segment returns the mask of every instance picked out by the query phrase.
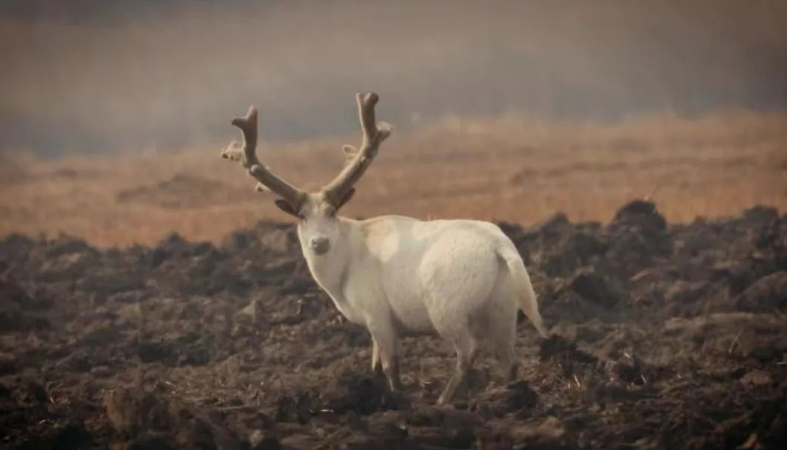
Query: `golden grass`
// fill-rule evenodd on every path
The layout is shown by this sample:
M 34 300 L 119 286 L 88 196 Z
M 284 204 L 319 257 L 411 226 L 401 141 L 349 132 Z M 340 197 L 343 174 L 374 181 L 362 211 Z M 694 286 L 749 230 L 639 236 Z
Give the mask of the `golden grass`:
M 355 199 L 344 211 L 345 215 L 369 217 L 384 214 L 405 214 L 425 219 L 468 218 L 511 221 L 531 225 L 561 210 L 573 220 L 608 221 L 625 200 L 650 196 L 670 221 L 688 222 L 699 216 L 712 217 L 732 215 L 757 204 L 773 205 L 783 212 L 787 206 L 787 115 L 729 111 L 692 120 L 665 115 L 644 117 L 616 124 L 548 123 L 517 116 L 488 119 L 449 119 L 435 125 L 408 132 L 399 131 L 383 146 L 380 156 L 361 183 Z M 219 148 L 160 152 L 143 152 L 97 157 L 74 155 L 48 161 L 25 155 L 8 156 L 2 161 L 0 203 L 0 235 L 16 232 L 53 235 L 62 231 L 104 246 L 154 243 L 169 232 L 177 232 L 191 239 L 217 241 L 231 231 L 263 219 L 290 220 L 263 194 L 253 192 L 253 182 L 237 165 L 218 158 Z M 258 151 L 262 160 L 291 182 L 313 189 L 326 182 L 342 167 L 340 144 L 359 140 L 355 135 L 344 139 L 326 139 L 275 146 L 263 143 Z

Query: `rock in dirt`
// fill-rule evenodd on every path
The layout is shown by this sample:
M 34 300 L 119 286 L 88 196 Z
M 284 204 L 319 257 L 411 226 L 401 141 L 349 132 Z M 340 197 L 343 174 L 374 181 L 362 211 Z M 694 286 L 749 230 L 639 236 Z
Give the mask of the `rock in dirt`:
M 769 373 L 759 369 L 755 369 L 747 373 L 739 380 L 741 384 L 749 387 L 766 386 L 772 384 L 774 381 Z
M 535 407 L 538 401 L 538 395 L 526 381 L 521 380 L 510 384 L 506 387 L 509 394 L 507 398 L 507 406 L 512 410 L 518 410 L 531 408 Z
M 314 411 L 318 409 L 314 405 L 314 401 L 308 393 L 299 390 L 291 392 L 284 391 L 279 393 L 273 401 L 275 406 L 272 415 L 273 419 L 277 422 L 281 422 L 303 424 L 311 420 Z
M 500 417 L 505 414 L 530 410 L 536 406 L 538 402 L 538 395 L 526 381 L 521 380 L 496 389 L 483 391 L 474 397 L 471 402 L 471 410 L 477 411 L 484 416 Z
M 348 412 L 353 412 L 360 415 L 367 415 L 381 410 L 385 407 L 396 405 L 390 403 L 394 400 L 388 397 L 385 381 L 382 377 L 370 375 L 358 371 L 354 368 L 350 368 L 334 377 L 324 388 L 320 395 L 321 409 L 329 410 L 339 414 L 344 414 Z
M 0 279 L 0 304 L 7 302 L 13 302 L 21 304 L 28 303 L 29 298 L 25 290 L 15 283 L 5 280 Z
M 654 202 L 643 200 L 633 200 L 622 207 L 617 211 L 614 217 L 613 224 L 625 224 L 649 231 L 662 230 L 666 229 L 666 219 L 658 212 Z
M 760 227 L 765 226 L 779 219 L 778 211 L 775 208 L 766 206 L 755 206 L 743 211 L 741 219 L 753 227 Z
M 570 287 L 583 298 L 606 308 L 613 308 L 621 299 L 621 294 L 611 286 L 607 279 L 597 273 L 592 269 L 583 269 L 576 273 L 569 283 Z
M 512 439 L 515 448 L 523 448 L 541 450 L 546 450 L 573 449 L 578 448 L 575 441 L 570 435 L 561 421 L 553 416 L 548 417 L 548 418 L 512 428 L 510 432 Z
M 735 303 L 739 310 L 754 312 L 768 312 L 776 310 L 783 310 L 787 309 L 787 272 L 782 271 L 760 278 L 742 292 L 737 298 Z
M 575 380 L 581 378 L 590 373 L 594 373 L 598 364 L 598 359 L 594 356 L 585 351 L 578 348 L 575 342 L 567 340 L 557 335 L 553 335 L 546 339 L 542 340 L 540 344 L 539 357 L 542 363 L 552 371 L 559 373 L 567 380 Z
M 118 388 L 104 392 L 102 400 L 105 411 L 113 428 L 121 434 L 133 435 L 148 429 L 152 426 L 151 420 L 157 417 L 163 417 L 167 408 L 151 394 L 139 391 L 139 389 Z
M 540 342 L 539 357 L 542 362 L 554 359 L 566 359 L 588 364 L 596 364 L 597 358 L 590 354 L 578 348 L 575 342 L 570 341 L 558 335 L 553 335 Z
M 606 361 L 605 368 L 609 379 L 618 381 L 623 384 L 635 384 L 640 385 L 645 382 L 643 363 L 634 354 L 626 352 L 622 352 L 618 358 L 614 360 Z
M 636 199 L 618 210 L 613 221 L 607 228 L 610 244 L 609 250 L 606 254 L 608 265 L 625 277 L 629 277 L 653 265 L 658 258 L 668 257 L 672 250 L 671 238 L 666 229 L 666 222 L 662 215 L 657 211 L 654 203 Z

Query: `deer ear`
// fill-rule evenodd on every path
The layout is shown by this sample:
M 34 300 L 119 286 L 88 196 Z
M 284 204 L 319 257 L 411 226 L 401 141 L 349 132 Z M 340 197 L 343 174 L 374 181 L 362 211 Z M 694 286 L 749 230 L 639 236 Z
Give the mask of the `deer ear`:
M 350 201 L 350 200 L 353 196 L 355 192 L 355 188 L 353 187 L 348 191 L 336 207 L 337 211 L 348 202 Z
M 284 212 L 293 216 L 298 217 L 298 213 L 294 210 L 290 203 L 282 199 L 278 199 L 274 201 L 276 202 L 275 203 L 278 208 Z

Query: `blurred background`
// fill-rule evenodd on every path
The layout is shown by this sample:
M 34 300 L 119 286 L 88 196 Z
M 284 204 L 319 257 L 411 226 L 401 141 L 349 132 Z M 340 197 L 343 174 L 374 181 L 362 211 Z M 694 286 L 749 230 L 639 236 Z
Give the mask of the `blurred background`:
M 354 132 L 354 92 L 374 89 L 385 99 L 380 107 L 385 118 L 400 126 L 429 122 L 447 115 L 496 115 L 516 111 L 547 119 L 619 120 L 628 115 L 661 110 L 693 116 L 721 108 L 776 110 L 787 108 L 787 4 L 774 1 L 667 1 L 656 4 L 615 0 L 504 2 L 472 1 L 318 1 L 112 0 L 2 0 L 0 48 L 4 64 L 0 76 L 0 146 L 22 148 L 48 154 L 69 150 L 104 151 L 119 148 L 190 146 L 225 140 L 227 116 L 244 112 L 250 102 L 259 106 L 265 134 L 273 139 L 294 139 Z
M 368 193 L 354 214 L 395 212 L 426 216 L 464 215 L 531 222 L 562 209 L 577 219 L 606 220 L 613 208 L 630 196 L 660 196 L 670 217 L 679 220 L 730 213 L 754 203 L 785 205 L 785 111 L 787 98 L 787 3 L 775 1 L 668 1 L 653 3 L 616 0 L 572 1 L 389 1 L 37 0 L 1 0 L 0 5 L 0 154 L 4 155 L 2 207 L 9 229 L 26 225 L 49 232 L 57 221 L 62 229 L 85 234 L 67 223 L 91 207 L 114 211 L 106 219 L 114 228 L 131 205 L 156 204 L 149 217 L 171 207 L 191 208 L 248 201 L 248 216 L 231 220 L 234 226 L 273 211 L 245 188 L 249 187 L 239 168 L 215 160 L 215 151 L 237 134 L 228 121 L 254 104 L 260 108 L 260 132 L 269 147 L 266 158 L 301 184 L 326 182 L 341 165 L 339 144 L 358 137 L 354 92 L 370 90 L 380 93 L 379 117 L 397 126 L 397 133 L 370 177 Z M 86 199 L 80 207 L 42 212 L 43 204 L 58 195 Z M 107 155 L 132 155 L 166 152 L 147 167 L 135 158 L 118 167 Z M 752 184 L 741 192 L 725 191 L 735 184 Z M 672 197 L 693 199 L 689 205 L 670 203 Z M 101 156 L 98 161 L 77 160 L 82 155 Z M 525 198 L 533 206 L 512 211 Z M 141 184 L 145 198 L 129 184 Z M 324 165 L 311 166 L 324 153 Z M 408 169 L 421 157 L 421 169 Z M 21 164 L 21 155 L 37 162 Z

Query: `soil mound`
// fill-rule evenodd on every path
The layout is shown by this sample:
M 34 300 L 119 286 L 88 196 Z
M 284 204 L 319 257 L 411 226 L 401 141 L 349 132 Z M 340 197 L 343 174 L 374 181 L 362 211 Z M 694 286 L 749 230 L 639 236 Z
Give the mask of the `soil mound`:
M 756 207 L 730 219 L 669 225 L 651 202 L 635 201 L 623 206 L 610 224 L 572 223 L 561 213 L 533 229 L 500 223 L 522 254 L 534 282 L 550 337 L 542 340 L 526 322 L 519 327 L 520 380 L 506 385 L 493 360 L 481 360 L 470 378 L 469 395 L 445 410 L 433 406 L 454 364 L 452 352 L 434 338 L 407 339 L 401 368 L 409 402 L 392 401 L 370 367 L 371 341 L 364 330 L 343 320 L 325 294 L 311 280 L 292 225 L 265 222 L 230 234 L 220 245 L 186 241 L 175 233 L 151 248 L 105 249 L 66 235 L 50 240 L 11 234 L 0 241 L 0 440 L 3 448 L 122 449 L 213 448 L 229 449 L 512 448 L 704 449 L 709 448 L 773 449 L 787 446 L 787 217 L 770 208 Z M 204 182 L 180 179 L 164 187 L 176 190 Z

